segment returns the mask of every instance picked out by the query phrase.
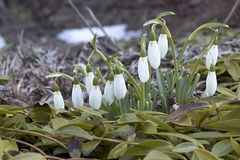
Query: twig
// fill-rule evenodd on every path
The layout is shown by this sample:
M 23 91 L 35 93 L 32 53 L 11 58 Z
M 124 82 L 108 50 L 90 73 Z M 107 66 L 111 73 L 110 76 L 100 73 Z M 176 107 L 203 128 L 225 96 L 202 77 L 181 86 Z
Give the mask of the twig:
M 45 154 L 42 150 L 35 146 L 26 142 L 19 140 L 7 137 L 3 136 L 0 136 L 3 138 L 8 140 L 18 142 L 16 143 L 22 144 L 28 146 L 33 149 L 37 151 L 44 156 L 47 156 L 47 154 Z
M 95 15 L 89 7 L 85 7 L 89 13 L 91 17 L 96 23 L 97 25 L 101 30 L 107 38 L 108 39 L 109 39 L 114 46 L 115 47 L 119 50 L 121 50 L 121 48 L 111 39 L 107 33 L 98 19 L 97 19 Z
M 240 0 L 236 0 L 232 8 L 225 19 L 223 23 L 226 24 L 227 24 L 236 10 L 240 3 Z M 220 28 L 220 32 L 222 29 L 223 28 Z
M 65 149 L 67 149 L 67 146 L 62 143 L 63 142 L 58 141 L 58 140 L 46 135 L 39 133 L 26 130 L 16 129 L 8 128 L 4 128 L 0 127 L 0 130 L 8 131 L 13 132 L 24 133 L 29 134 L 35 136 L 43 137 L 48 139 L 58 144 L 64 148 Z
M 93 137 L 93 139 L 98 140 L 107 141 L 117 143 L 125 143 L 133 145 L 137 145 L 138 143 L 137 142 L 125 141 L 114 139 L 107 138 L 101 137 Z
M 86 25 L 92 34 L 94 35 L 94 33 L 90 25 L 86 19 L 80 12 L 72 1 L 73 0 L 68 0 L 68 2 L 77 14 L 83 21 Z

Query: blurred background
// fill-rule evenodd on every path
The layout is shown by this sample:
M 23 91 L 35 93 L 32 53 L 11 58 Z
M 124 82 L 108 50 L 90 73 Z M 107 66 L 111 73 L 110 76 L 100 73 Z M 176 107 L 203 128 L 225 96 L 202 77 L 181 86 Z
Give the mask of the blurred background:
M 237 0 L 155 0 L 103 0 L 72 0 L 81 13 L 86 19 L 91 26 L 96 26 L 96 24 L 92 19 L 86 7 L 89 7 L 102 25 L 127 24 L 127 30 L 138 30 L 142 29 L 142 24 L 147 20 L 156 16 L 159 12 L 167 10 L 176 12 L 176 16 L 167 18 L 167 21 L 170 28 L 174 35 L 183 36 L 190 32 L 198 26 L 203 23 L 214 21 L 223 22 L 226 18 L 236 1 Z M 86 27 L 86 25 L 69 4 L 67 0 L 0 0 L 0 33 L 5 39 L 8 42 L 14 43 L 21 30 L 25 30 L 24 37 L 34 40 L 45 40 L 46 37 L 50 42 L 55 43 L 57 34 L 65 29 Z M 240 7 L 233 14 L 228 23 L 231 27 L 240 27 Z

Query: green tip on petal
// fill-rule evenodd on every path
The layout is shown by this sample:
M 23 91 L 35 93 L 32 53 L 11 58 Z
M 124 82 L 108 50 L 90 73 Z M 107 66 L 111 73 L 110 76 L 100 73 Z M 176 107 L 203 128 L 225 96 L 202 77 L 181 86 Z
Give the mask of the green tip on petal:
M 79 84 L 80 82 L 79 78 L 76 76 L 74 76 L 73 84 Z
M 57 83 L 55 82 L 54 81 L 53 88 L 54 93 L 55 92 L 59 91 L 59 87 Z
M 86 67 L 86 69 L 87 73 L 91 72 L 91 65 L 88 63 Z
M 114 79 L 114 74 L 111 72 L 109 75 L 108 79 L 109 81 L 113 81 Z
M 121 71 L 120 71 L 119 67 L 115 67 L 115 74 L 121 74 Z
M 211 64 L 210 68 L 210 72 L 215 72 L 215 68 L 214 64 Z
M 150 35 L 150 41 L 155 41 L 156 40 L 156 36 L 153 30 L 152 32 L 151 30 Z
M 97 78 L 94 78 L 93 80 L 93 84 L 94 86 L 98 86 L 98 82 Z

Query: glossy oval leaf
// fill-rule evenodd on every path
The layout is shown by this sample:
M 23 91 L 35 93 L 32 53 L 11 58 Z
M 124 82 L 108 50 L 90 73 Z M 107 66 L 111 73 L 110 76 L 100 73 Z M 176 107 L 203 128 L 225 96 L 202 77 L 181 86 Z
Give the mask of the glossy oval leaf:
M 124 154 L 127 150 L 127 143 L 123 143 L 125 142 L 121 143 L 117 145 L 113 148 L 109 154 L 108 159 L 114 159 L 118 158 Z
M 90 140 L 94 139 L 93 138 L 90 134 L 81 128 L 77 126 L 64 126 L 56 130 L 56 133 L 61 135 L 62 136 L 68 137 L 72 137 L 76 136 L 74 137 L 84 138 Z
M 240 146 L 238 142 L 231 137 L 230 140 L 232 147 L 236 153 L 240 156 Z
M 223 140 L 216 143 L 213 147 L 211 151 L 213 153 L 218 157 L 222 157 L 233 151 L 233 150 L 230 140 L 226 139 L 227 140 Z
M 175 146 L 172 151 L 174 152 L 181 153 L 187 153 L 192 152 L 197 148 L 198 148 L 196 145 L 190 142 L 183 142 L 185 143 L 181 143 Z
M 23 153 L 13 157 L 9 158 L 9 160 L 46 160 L 46 158 L 40 154 L 36 153 L 32 153 L 31 152 L 27 153 Z
M 208 151 L 203 149 L 196 149 L 195 148 L 194 153 L 191 159 L 192 160 L 218 160 L 218 159 L 215 155 Z
M 166 154 L 160 151 L 156 150 L 153 150 L 151 151 L 147 154 L 143 160 L 174 160 Z

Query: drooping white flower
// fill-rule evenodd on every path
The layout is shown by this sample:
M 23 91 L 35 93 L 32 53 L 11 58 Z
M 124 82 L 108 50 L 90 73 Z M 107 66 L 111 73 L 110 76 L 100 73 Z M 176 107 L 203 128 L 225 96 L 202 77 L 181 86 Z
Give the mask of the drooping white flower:
M 91 90 L 89 96 L 89 104 L 91 108 L 98 109 L 101 107 L 102 101 L 102 94 L 100 88 L 98 84 L 98 82 L 96 78 L 94 78 L 92 88 L 91 86 Z
M 125 97 L 127 90 L 125 82 L 123 75 L 119 70 L 118 68 L 114 77 L 114 96 L 115 96 L 117 100 L 123 99 Z
M 212 64 L 216 65 L 218 57 L 218 45 L 212 45 L 208 52 L 206 56 L 206 66 L 208 69 L 209 71 L 210 69 L 211 64 Z
M 159 37 L 158 41 L 158 45 L 160 53 L 160 57 L 163 58 L 165 57 L 168 51 L 168 39 L 166 34 L 160 34 Z
M 149 66 L 148 64 L 147 57 L 140 57 L 138 63 L 138 74 L 140 80 L 142 80 L 140 81 L 144 83 L 148 81 L 149 77 Z
M 83 93 L 79 83 L 79 79 L 76 77 L 74 77 L 74 82 L 72 90 L 72 100 L 73 106 L 83 106 Z
M 214 71 L 209 71 L 208 76 L 207 74 L 206 85 L 206 94 L 209 96 L 213 96 L 217 89 L 217 81 L 216 72 Z
M 159 67 L 161 62 L 161 58 L 159 49 L 158 44 L 156 40 L 156 37 L 154 31 L 151 31 L 150 36 L 150 40 L 148 46 L 148 52 L 147 50 L 148 55 L 148 59 L 151 66 L 155 69 Z
M 60 93 L 59 88 L 57 84 L 55 82 L 53 89 L 54 87 L 53 99 L 54 107 L 57 109 L 64 109 L 64 105 L 65 107 L 64 102 L 61 92 Z
M 157 42 L 158 41 L 149 41 L 148 48 L 148 59 L 151 66 L 155 69 L 159 67 L 161 62 L 161 58 L 158 45 Z
M 115 97 L 114 96 L 114 85 L 113 87 L 114 82 L 112 81 L 114 81 L 114 77 L 113 73 L 110 73 L 108 81 L 106 83 L 104 90 L 104 98 L 109 105 L 111 105 L 113 102 Z
M 87 71 L 85 79 L 85 83 L 87 92 L 89 94 L 93 83 L 94 75 L 92 71 L 91 70 L 91 66 L 88 64 L 86 68 Z

